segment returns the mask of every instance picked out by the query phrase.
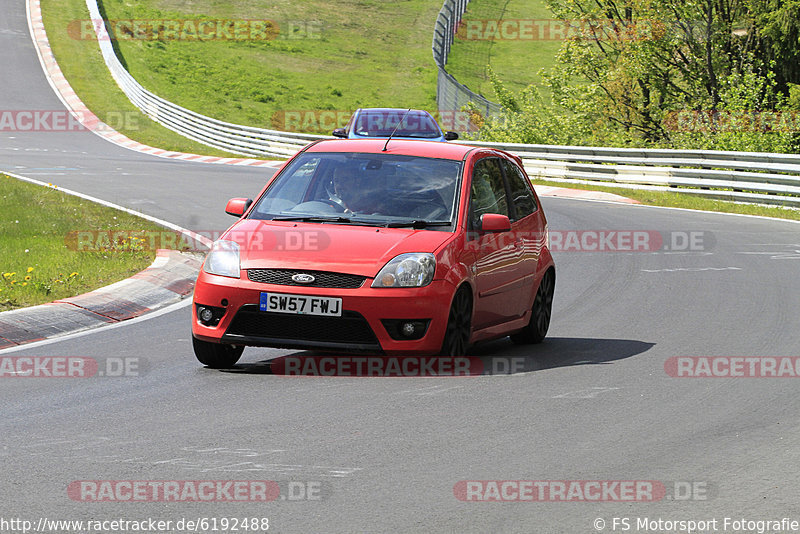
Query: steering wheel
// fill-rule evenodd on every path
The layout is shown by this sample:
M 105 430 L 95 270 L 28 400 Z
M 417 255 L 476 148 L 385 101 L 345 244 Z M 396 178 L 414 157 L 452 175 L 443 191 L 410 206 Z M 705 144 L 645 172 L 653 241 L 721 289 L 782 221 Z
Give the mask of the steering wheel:
M 338 212 L 345 213 L 350 212 L 343 203 L 342 201 L 337 198 L 329 198 L 327 199 L 320 199 L 319 201 L 332 207 L 336 209 Z

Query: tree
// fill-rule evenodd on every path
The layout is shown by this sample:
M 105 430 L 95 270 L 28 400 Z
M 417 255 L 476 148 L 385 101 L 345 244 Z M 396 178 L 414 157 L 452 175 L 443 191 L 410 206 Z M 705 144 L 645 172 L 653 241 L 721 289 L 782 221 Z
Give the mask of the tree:
M 714 113 L 735 107 L 750 110 L 775 109 L 782 101 L 778 80 L 771 73 L 771 57 L 784 57 L 798 53 L 789 47 L 776 45 L 775 40 L 794 30 L 795 23 L 785 24 L 785 19 L 772 13 L 764 13 L 768 3 L 783 0 L 629 0 L 619 3 L 614 0 L 549 0 L 549 5 L 556 17 L 566 20 L 573 30 L 559 53 L 558 66 L 550 78 L 567 76 L 570 82 L 583 79 L 599 88 L 598 111 L 631 136 L 638 136 L 649 142 L 669 139 L 672 133 L 665 128 L 664 119 L 670 111 L 692 109 Z M 741 90 L 741 83 L 749 83 L 747 92 Z M 568 85 L 556 83 L 556 91 Z

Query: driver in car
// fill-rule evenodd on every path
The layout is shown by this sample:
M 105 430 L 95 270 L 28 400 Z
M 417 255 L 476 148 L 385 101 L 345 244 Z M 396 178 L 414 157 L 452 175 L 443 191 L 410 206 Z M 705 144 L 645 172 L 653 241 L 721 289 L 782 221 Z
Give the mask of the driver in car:
M 385 199 L 381 198 L 381 192 L 371 178 L 360 175 L 358 169 L 348 166 L 340 166 L 335 169 L 333 177 L 334 191 L 346 213 L 378 214 L 385 210 Z

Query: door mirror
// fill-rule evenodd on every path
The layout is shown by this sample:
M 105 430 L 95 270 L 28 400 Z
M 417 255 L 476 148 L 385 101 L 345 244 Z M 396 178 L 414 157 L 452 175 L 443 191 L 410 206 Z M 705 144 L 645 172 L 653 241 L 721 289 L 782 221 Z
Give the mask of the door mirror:
M 335 128 L 332 133 L 333 137 L 343 138 L 347 138 L 347 134 L 345 128 Z
M 444 139 L 448 141 L 450 141 L 455 140 L 459 138 L 459 134 L 455 132 L 451 131 L 447 131 L 444 135 Z
M 252 199 L 246 198 L 233 198 L 228 201 L 225 210 L 227 214 L 235 216 L 240 217 L 244 214 L 252 203 Z
M 486 213 L 480 216 L 480 230 L 484 232 L 489 232 L 493 233 L 506 232 L 511 230 L 511 226 L 509 218 L 505 215 L 490 213 Z

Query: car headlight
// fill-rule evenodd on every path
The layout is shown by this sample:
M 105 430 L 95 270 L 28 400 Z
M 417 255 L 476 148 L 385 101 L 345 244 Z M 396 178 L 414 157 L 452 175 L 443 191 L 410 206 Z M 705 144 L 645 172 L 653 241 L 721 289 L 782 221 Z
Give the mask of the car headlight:
M 240 278 L 240 259 L 239 246 L 236 242 L 224 240 L 218 240 L 213 243 L 211 250 L 205 260 L 203 268 L 205 272 L 212 274 L 236 278 Z
M 388 262 L 380 271 L 373 282 L 371 288 L 421 287 L 430 284 L 434 275 L 436 263 L 434 255 L 430 253 L 406 253 L 397 256 Z

